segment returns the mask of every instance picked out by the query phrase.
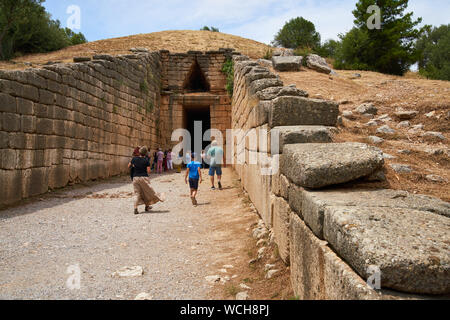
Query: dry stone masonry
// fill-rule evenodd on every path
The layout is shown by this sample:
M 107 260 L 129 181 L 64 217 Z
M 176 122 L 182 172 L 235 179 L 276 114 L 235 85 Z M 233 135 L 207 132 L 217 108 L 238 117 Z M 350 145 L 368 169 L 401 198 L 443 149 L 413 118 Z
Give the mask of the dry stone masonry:
M 431 197 L 410 194 L 404 191 L 384 190 L 369 190 L 345 187 L 344 183 L 379 176 L 384 165 L 384 156 L 381 150 L 361 143 L 332 143 L 339 112 L 338 105 L 332 101 L 309 99 L 307 93 L 294 87 L 284 87 L 277 77 L 261 64 L 240 56 L 235 60 L 235 82 L 232 106 L 232 126 L 236 129 L 243 129 L 250 136 L 251 129 L 278 130 L 280 135 L 280 170 L 273 176 L 261 174 L 266 163 L 253 164 L 249 161 L 254 153 L 262 154 L 271 149 L 264 146 L 252 147 L 245 140 L 244 157 L 234 150 L 235 168 L 241 179 L 242 184 L 268 228 L 271 228 L 282 259 L 290 266 L 292 283 L 296 295 L 301 299 L 426 299 L 430 297 L 450 297 L 450 253 L 449 249 L 450 204 Z M 366 283 L 380 274 L 381 291 Z M 239 157 L 246 160 L 242 163 L 236 163 Z
M 59 188 L 74 183 L 117 175 L 127 171 L 127 164 L 134 147 L 145 145 L 154 150 L 159 147 L 168 148 L 179 142 L 171 142 L 171 134 L 173 130 L 186 127 L 186 114 L 190 109 L 205 108 L 210 115 L 211 127 L 224 131 L 230 127 L 231 101 L 225 89 L 226 77 L 221 71 L 225 61 L 238 54 L 229 49 L 206 52 L 189 52 L 185 54 L 172 54 L 168 51 L 150 52 L 133 48 L 133 54 L 119 56 L 99 55 L 92 57 L 79 57 L 69 64 L 52 64 L 39 69 L 28 69 L 24 71 L 0 71 L 0 183 L 2 190 L 0 197 L 0 206 L 14 203 L 29 197 L 45 193 L 50 189 Z
M 271 229 L 281 257 L 290 267 L 292 284 L 296 295 L 301 299 L 421 299 L 441 297 L 448 298 L 450 293 L 450 204 L 434 198 L 391 190 L 368 190 L 343 184 L 381 175 L 385 156 L 379 149 L 360 143 L 334 143 L 333 139 L 339 114 L 339 105 L 331 101 L 308 98 L 308 93 L 293 86 L 285 86 L 278 76 L 265 67 L 271 65 L 266 61 L 254 61 L 229 49 L 205 52 L 171 53 L 167 51 L 151 52 L 145 49 L 133 48 L 133 54 L 120 56 L 99 55 L 70 64 L 52 64 L 39 69 L 28 69 L 24 71 L 0 71 L 0 205 L 6 205 L 73 183 L 108 177 L 126 172 L 131 150 L 137 145 L 146 145 L 151 149 L 173 147 L 176 143 L 170 138 L 174 129 L 187 128 L 192 116 L 206 116 L 211 128 L 219 129 L 224 137 L 231 138 L 232 149 L 226 152 L 241 180 L 242 184 L 266 226 Z M 231 100 L 225 89 L 226 76 L 222 71 L 225 62 L 230 59 L 234 61 L 234 93 Z M 301 67 L 298 58 L 280 54 L 274 57 L 273 64 L 276 69 Z M 267 153 L 280 163 L 273 175 L 262 174 L 268 167 Z M 271 132 L 279 132 L 280 150 L 272 150 Z M 327 73 L 321 61 L 311 58 L 306 63 Z M 374 289 L 366 283 L 379 275 L 381 290 Z M 245 134 L 228 137 L 225 130 L 231 128 Z M 376 114 L 369 106 L 362 106 L 356 112 Z M 414 115 L 399 113 L 398 117 L 405 119 Z M 252 144 L 260 139 L 268 143 Z M 267 159 L 255 163 L 251 159 Z

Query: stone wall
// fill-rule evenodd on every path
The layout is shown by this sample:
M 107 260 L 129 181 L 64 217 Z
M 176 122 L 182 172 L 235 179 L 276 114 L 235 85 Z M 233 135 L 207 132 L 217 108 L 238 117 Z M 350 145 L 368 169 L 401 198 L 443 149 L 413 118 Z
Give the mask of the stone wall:
M 404 191 L 367 189 L 343 187 L 344 183 L 364 179 L 371 180 L 383 169 L 384 161 L 382 151 L 360 143 L 332 143 L 339 111 L 336 103 L 330 101 L 307 99 L 308 93 L 291 86 L 285 88 L 279 78 L 268 69 L 244 57 L 234 57 L 235 81 L 231 120 L 233 129 L 242 129 L 242 134 L 234 136 L 233 165 L 241 179 L 242 184 L 265 224 L 271 231 L 281 257 L 290 267 L 292 284 L 296 295 L 301 299 L 412 299 L 447 298 L 450 291 L 450 257 L 448 253 L 448 232 L 450 225 L 450 204 L 426 196 L 412 195 Z M 272 149 L 270 144 L 252 144 L 262 133 L 255 137 L 254 129 L 265 129 L 267 135 L 275 129 L 279 134 L 280 139 L 279 153 Z M 278 157 L 280 167 L 275 169 L 272 175 L 264 175 L 267 168 L 266 154 L 274 159 Z M 375 290 L 366 283 L 376 279 L 379 273 L 381 282 L 381 290 Z M 256 164 L 248 160 L 253 157 L 261 160 Z
M 0 71 L 0 184 L 5 190 L 0 196 L 0 205 L 12 204 L 28 197 L 45 193 L 50 189 L 63 187 L 69 184 L 113 176 L 127 172 L 127 163 L 135 146 L 148 146 L 151 152 L 159 148 L 169 149 L 179 142 L 170 141 L 173 130 L 186 126 L 185 112 L 188 108 L 209 107 L 212 128 L 219 129 L 226 138 L 226 129 L 231 127 L 231 101 L 225 89 L 226 77 L 222 72 L 224 62 L 237 54 L 231 49 L 222 49 L 218 51 L 178 53 L 173 54 L 167 51 L 147 52 L 118 56 L 101 55 L 80 59 L 81 63 L 56 64 L 37 69 L 28 69 L 24 71 Z M 204 92 L 191 92 L 187 86 L 193 72 L 199 73 L 208 85 Z
M 109 56 L 96 56 L 93 61 L 79 63 L 50 65 L 39 69 L 30 69 L 23 71 L 0 71 L 0 183 L 2 190 L 0 197 L 0 205 L 13 203 L 27 197 L 45 193 L 49 189 L 59 188 L 71 183 L 113 176 L 127 171 L 127 164 L 134 146 L 145 145 L 153 149 L 161 145 L 158 120 L 161 110 L 161 61 L 159 52 L 115 57 Z

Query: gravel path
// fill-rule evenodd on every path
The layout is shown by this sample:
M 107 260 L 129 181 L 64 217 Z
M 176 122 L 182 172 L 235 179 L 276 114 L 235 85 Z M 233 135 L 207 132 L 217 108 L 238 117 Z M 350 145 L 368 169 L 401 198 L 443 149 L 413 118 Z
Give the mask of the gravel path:
M 199 207 L 193 209 L 188 194 L 188 189 L 181 174 L 171 174 L 150 178 L 157 192 L 166 192 L 166 202 L 155 205 L 152 212 L 135 216 L 132 211 L 132 186 L 126 176 L 90 186 L 65 189 L 34 202 L 0 212 L 0 299 L 133 299 L 144 291 L 155 299 L 206 299 L 212 287 L 204 279 L 223 264 L 232 263 L 240 240 L 231 234 L 233 228 L 228 227 L 229 223 L 240 224 L 245 221 L 244 229 L 255 218 L 236 197 L 239 191 L 230 169 L 226 170 L 224 185 L 229 187 L 222 191 L 209 191 L 209 182 L 205 182 L 200 186 Z M 69 277 L 68 266 L 79 265 L 81 276 L 80 289 L 70 290 L 65 283 Z M 145 270 L 142 276 L 131 278 L 111 277 L 112 273 L 122 268 L 140 266 Z M 234 197 L 237 201 L 229 201 L 229 197 Z M 234 241 L 226 242 L 231 236 Z

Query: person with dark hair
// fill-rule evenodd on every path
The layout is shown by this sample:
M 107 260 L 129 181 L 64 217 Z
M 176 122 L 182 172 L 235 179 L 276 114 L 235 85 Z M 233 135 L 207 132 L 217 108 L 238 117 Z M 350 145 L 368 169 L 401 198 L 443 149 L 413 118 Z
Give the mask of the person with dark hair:
M 138 147 L 136 147 L 133 152 L 132 157 L 132 158 L 137 157 L 139 157 L 139 152 L 140 148 Z M 130 169 L 130 177 L 133 182 L 134 171 L 134 168 L 133 165 Z
M 165 197 L 164 194 L 157 194 L 150 185 L 149 176 L 151 170 L 150 166 L 150 162 L 147 156 L 148 155 L 148 151 L 146 147 L 142 147 L 139 151 L 139 157 L 134 157 L 128 165 L 129 168 L 134 168 L 133 181 L 133 185 L 135 194 L 134 213 L 139 215 L 138 206 L 144 204 L 145 206 L 145 211 L 148 212 L 152 209 L 151 205 L 161 202 L 165 201 Z

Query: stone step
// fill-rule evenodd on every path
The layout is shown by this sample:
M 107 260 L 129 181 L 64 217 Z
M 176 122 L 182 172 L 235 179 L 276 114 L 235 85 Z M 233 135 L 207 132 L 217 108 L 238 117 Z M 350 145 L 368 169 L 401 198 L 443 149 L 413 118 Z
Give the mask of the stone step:
M 450 219 L 434 213 L 404 208 L 392 208 L 380 207 L 376 208 L 352 207 L 333 207 L 326 208 L 324 216 L 324 238 L 342 258 L 365 279 L 372 277 L 375 271 L 379 273 L 380 281 L 382 287 L 410 293 L 429 294 L 450 294 L 450 254 L 449 250 L 450 238 Z
M 284 146 L 280 161 L 281 173 L 299 186 L 314 189 L 344 183 L 368 176 L 380 169 L 384 163 L 383 154 L 381 150 L 361 143 L 329 143 L 325 144 L 311 143 L 305 144 L 290 144 Z
M 338 130 L 334 127 L 316 126 L 280 126 L 272 129 L 273 132 L 278 130 L 280 139 L 279 142 L 280 152 L 282 152 L 284 146 L 289 144 L 308 143 L 331 143 L 333 134 Z
M 346 207 L 369 208 L 404 208 L 433 213 L 444 216 L 450 217 L 450 204 L 439 199 L 423 195 L 417 195 L 411 194 L 405 191 L 384 189 L 375 190 L 367 189 L 345 189 L 321 190 L 308 190 L 291 185 L 289 189 L 289 201 L 290 205 L 305 221 L 317 237 L 324 239 L 323 232 L 323 225 L 325 210 L 328 207 Z
M 271 128 L 279 126 L 304 125 L 312 125 L 335 126 L 339 115 L 339 105 L 332 101 L 304 98 L 306 97 L 285 96 L 276 98 L 272 101 L 272 105 L 269 111 L 269 125 Z

